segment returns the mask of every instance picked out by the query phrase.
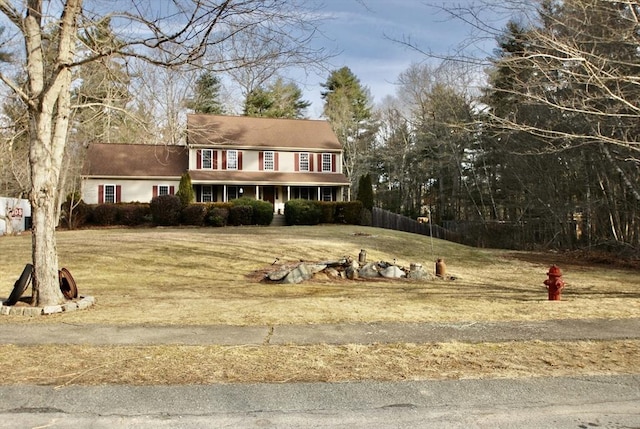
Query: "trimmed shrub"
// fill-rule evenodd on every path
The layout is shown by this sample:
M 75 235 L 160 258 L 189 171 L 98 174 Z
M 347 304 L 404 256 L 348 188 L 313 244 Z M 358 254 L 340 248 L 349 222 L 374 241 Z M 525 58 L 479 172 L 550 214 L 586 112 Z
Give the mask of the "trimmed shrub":
M 150 207 L 153 224 L 164 226 L 175 226 L 179 224 L 182 204 L 178 196 L 172 195 L 164 195 L 155 197 L 151 200 Z
M 233 226 L 248 225 L 253 225 L 253 207 L 245 205 L 234 206 L 229 209 L 228 224 Z
M 206 225 L 209 225 L 215 227 L 223 227 L 227 225 L 229 214 L 229 208 L 225 206 L 211 205 L 208 208 L 205 221 Z
M 336 202 L 335 223 L 344 224 L 360 225 L 362 220 L 362 215 L 363 205 L 361 201 L 352 201 L 350 202 Z
M 296 200 L 291 200 L 285 203 L 285 220 L 288 225 L 315 225 L 319 223 L 322 211 L 317 202 L 303 199 L 294 199 Z
M 230 202 L 234 206 L 250 206 L 252 209 L 252 225 L 269 225 L 273 220 L 273 205 L 269 202 L 246 197 L 243 197 Z
M 117 203 L 118 213 L 118 220 L 119 224 L 127 226 L 139 226 L 145 224 L 150 217 L 150 205 L 145 203 Z
M 179 188 L 176 194 L 180 199 L 182 204 L 183 208 L 191 204 L 195 201 L 195 194 L 190 176 L 188 172 L 184 172 L 179 183 Z
M 116 204 L 107 203 L 105 204 L 99 204 L 95 206 L 92 212 L 91 221 L 94 225 L 103 226 L 116 225 L 118 220 L 118 208 Z
M 186 205 L 182 210 L 182 223 L 186 225 L 201 226 L 205 225 L 205 218 L 208 213 L 208 207 L 204 204 L 195 203 Z
M 321 212 L 320 219 L 320 223 L 331 224 L 335 222 L 335 218 L 336 202 L 329 202 L 319 201 L 315 203 L 319 206 Z

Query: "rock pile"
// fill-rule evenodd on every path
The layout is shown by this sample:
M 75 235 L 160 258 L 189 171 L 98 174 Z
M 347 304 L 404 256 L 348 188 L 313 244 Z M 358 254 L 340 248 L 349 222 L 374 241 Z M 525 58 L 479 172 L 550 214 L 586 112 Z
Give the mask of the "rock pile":
M 297 284 L 313 278 L 315 274 L 322 272 L 329 278 L 341 278 L 353 280 L 360 278 L 376 278 L 397 279 L 401 278 L 431 280 L 433 276 L 422 268 L 422 264 L 412 263 L 409 269 L 399 266 L 395 263 L 380 261 L 367 263 L 363 260 L 359 261 L 348 256 L 337 260 L 314 262 L 302 262 L 288 267 L 282 266 L 265 274 L 264 281 L 286 284 Z

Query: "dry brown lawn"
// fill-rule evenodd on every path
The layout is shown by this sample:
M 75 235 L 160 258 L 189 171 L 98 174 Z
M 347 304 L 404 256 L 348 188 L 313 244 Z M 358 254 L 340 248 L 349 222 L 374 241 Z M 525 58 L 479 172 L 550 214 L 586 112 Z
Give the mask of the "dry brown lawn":
M 548 320 L 570 318 L 640 318 L 640 271 L 617 265 L 592 265 L 561 254 L 477 249 L 427 237 L 374 228 L 351 226 L 305 227 L 166 228 L 65 231 L 58 232 L 59 263 L 73 274 L 81 295 L 93 295 L 98 302 L 90 310 L 33 318 L 1 316 L 0 325 L 62 323 L 72 328 L 73 324 L 226 325 L 262 325 L 367 322 L 435 322 Z M 392 380 L 438 378 L 507 377 L 583 374 L 640 373 L 639 341 L 563 342 L 522 342 L 504 343 L 381 344 L 254 346 L 183 346 L 107 347 L 56 345 L 27 346 L 0 345 L 0 365 L 4 370 L 3 384 L 27 383 L 57 385 L 82 384 L 168 384 L 269 381 L 274 382 L 301 381 Z M 367 249 L 368 260 L 394 261 L 408 267 L 410 263 L 419 262 L 432 273 L 436 258 L 443 257 L 454 280 L 406 281 L 336 281 L 321 277 L 298 285 L 267 284 L 259 281 L 265 271 L 281 263 L 337 259 L 343 256 L 357 257 L 361 249 Z M 0 298 L 8 296 L 25 263 L 30 261 L 31 237 L 23 236 L 0 237 Z M 555 262 L 562 268 L 567 285 L 561 302 L 548 302 L 543 284 L 549 266 Z

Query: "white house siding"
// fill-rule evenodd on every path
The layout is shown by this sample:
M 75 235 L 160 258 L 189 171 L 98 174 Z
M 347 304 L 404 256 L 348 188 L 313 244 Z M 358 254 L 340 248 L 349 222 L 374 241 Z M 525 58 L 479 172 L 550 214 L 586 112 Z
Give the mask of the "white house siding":
M 88 204 L 99 204 L 99 185 L 110 185 L 121 186 L 121 198 L 120 202 L 150 202 L 153 197 L 153 186 L 165 185 L 174 187 L 176 193 L 179 185 L 179 180 L 172 179 L 170 180 L 159 178 L 140 178 L 131 180 L 113 179 L 85 179 L 83 182 L 82 193 L 84 202 Z
M 318 155 L 325 153 L 330 153 L 335 156 L 335 172 L 342 172 L 342 154 L 334 151 L 326 152 L 299 150 L 293 151 L 289 150 L 249 149 L 226 149 L 229 150 L 236 150 L 242 153 L 242 171 L 260 171 L 260 162 L 259 153 L 270 151 L 277 155 L 278 161 L 278 167 L 277 171 L 284 172 L 292 172 L 296 171 L 296 154 L 305 153 L 309 153 L 313 158 L 313 167 L 315 172 L 319 172 L 320 166 L 318 166 Z M 197 151 L 204 148 L 190 149 L 189 166 L 189 170 L 197 170 Z M 210 148 L 216 152 L 215 158 L 217 165 L 211 170 L 224 170 L 222 163 L 222 149 L 216 149 Z

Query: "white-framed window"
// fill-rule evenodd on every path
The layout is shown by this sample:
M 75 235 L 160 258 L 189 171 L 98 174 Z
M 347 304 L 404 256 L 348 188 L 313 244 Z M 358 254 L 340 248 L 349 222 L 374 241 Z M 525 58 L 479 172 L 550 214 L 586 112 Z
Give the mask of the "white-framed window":
M 213 186 L 211 185 L 203 185 L 202 188 L 201 198 L 201 202 L 213 202 Z
M 310 154 L 308 153 L 300 153 L 299 156 L 299 171 L 309 171 L 310 167 Z
M 116 203 L 116 185 L 104 185 L 104 203 Z
M 169 195 L 170 193 L 170 189 L 169 185 L 158 185 L 158 196 Z
M 201 152 L 202 159 L 201 162 L 201 168 L 204 169 L 213 169 L 213 150 L 209 149 L 203 149 Z
M 322 156 L 322 171 L 325 172 L 331 172 L 332 170 L 332 155 L 329 153 L 323 153 Z
M 265 151 L 263 154 L 263 169 L 271 171 L 275 170 L 275 156 L 273 151 Z
M 228 150 L 226 155 L 227 159 L 227 170 L 237 170 L 238 166 L 238 154 L 236 150 Z

